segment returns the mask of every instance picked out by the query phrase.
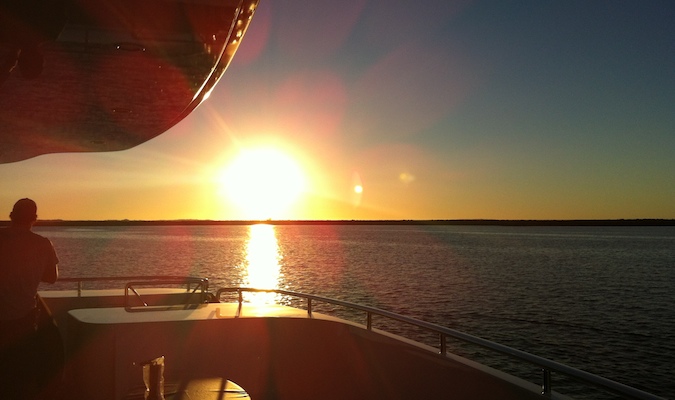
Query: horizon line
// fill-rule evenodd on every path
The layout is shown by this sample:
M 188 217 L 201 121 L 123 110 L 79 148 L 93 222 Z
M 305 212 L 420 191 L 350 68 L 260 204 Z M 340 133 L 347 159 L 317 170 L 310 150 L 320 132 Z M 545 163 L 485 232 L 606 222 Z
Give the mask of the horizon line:
M 34 226 L 84 226 L 88 225 L 97 226 L 150 225 L 248 225 L 259 224 L 282 225 L 488 225 L 511 226 L 543 226 L 547 225 L 556 226 L 675 226 L 675 219 L 643 218 L 636 218 L 632 219 L 432 219 L 368 220 L 277 220 L 273 219 L 255 220 L 222 220 L 188 219 L 143 220 L 121 219 L 97 220 L 74 220 L 52 219 L 38 220 Z M 0 221 L 0 226 L 9 225 L 10 221 Z

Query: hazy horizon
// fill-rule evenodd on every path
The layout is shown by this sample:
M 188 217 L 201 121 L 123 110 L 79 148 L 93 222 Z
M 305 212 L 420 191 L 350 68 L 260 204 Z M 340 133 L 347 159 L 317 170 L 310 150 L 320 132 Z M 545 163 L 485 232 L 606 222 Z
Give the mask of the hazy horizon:
M 639 227 L 675 226 L 675 219 L 602 219 L 580 220 L 527 220 L 469 219 L 403 220 L 277 220 L 273 219 L 261 220 L 224 220 L 190 219 L 144 220 L 122 219 L 100 220 L 72 220 L 52 219 L 50 220 L 38 220 L 34 226 L 118 226 L 151 225 L 157 226 L 164 225 L 251 225 L 258 224 L 281 225 L 444 225 L 507 226 L 609 226 L 623 226 L 627 227 L 634 226 Z M 0 226 L 6 226 L 10 225 L 10 220 L 0 220 Z

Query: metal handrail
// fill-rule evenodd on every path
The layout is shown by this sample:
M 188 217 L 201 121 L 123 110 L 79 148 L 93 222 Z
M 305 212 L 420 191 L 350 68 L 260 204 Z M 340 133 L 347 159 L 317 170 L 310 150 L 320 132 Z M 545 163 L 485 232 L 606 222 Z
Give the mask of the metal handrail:
M 187 284 L 186 290 L 190 291 L 190 284 L 204 280 L 208 281 L 208 278 L 193 277 L 187 276 L 119 276 L 117 277 L 60 277 L 56 282 L 72 282 L 77 283 L 77 291 L 78 297 L 81 297 L 83 288 L 83 282 L 90 282 L 121 281 L 152 281 L 153 283 L 158 282 L 166 284 L 170 283 L 177 284 Z
M 441 356 L 447 357 L 446 337 L 451 337 L 469 343 L 521 360 L 542 368 L 543 378 L 541 395 L 550 397 L 552 382 L 551 372 L 556 372 L 581 381 L 604 389 L 627 398 L 645 400 L 666 400 L 663 398 L 643 391 L 621 383 L 526 352 L 456 330 L 376 308 L 325 297 L 277 289 L 263 289 L 232 287 L 218 289 L 215 299 L 219 300 L 222 293 L 231 292 L 237 292 L 239 305 L 241 307 L 243 300 L 242 292 L 266 292 L 307 299 L 307 316 L 312 317 L 313 301 L 321 302 L 340 306 L 365 312 L 367 319 L 366 329 L 372 331 L 372 316 L 377 315 L 422 328 L 438 334 L 440 339 L 439 348 Z
M 148 304 L 143 300 L 141 296 L 135 288 L 135 286 L 155 286 L 166 285 L 187 284 L 188 286 L 187 292 L 190 294 L 190 298 L 196 293 L 198 289 L 201 289 L 198 301 L 194 303 L 185 303 L 186 306 L 193 304 L 201 304 L 207 302 L 208 278 L 181 278 L 175 279 L 171 278 L 163 279 L 154 279 L 134 281 L 126 283 L 124 297 L 124 307 L 127 312 L 140 311 L 145 311 L 169 310 L 174 308 L 172 306 L 160 307 L 154 307 L 150 308 Z M 131 305 L 130 300 L 129 291 L 132 291 L 142 304 L 142 307 L 135 307 Z M 189 287 L 192 283 L 196 286 L 190 291 Z

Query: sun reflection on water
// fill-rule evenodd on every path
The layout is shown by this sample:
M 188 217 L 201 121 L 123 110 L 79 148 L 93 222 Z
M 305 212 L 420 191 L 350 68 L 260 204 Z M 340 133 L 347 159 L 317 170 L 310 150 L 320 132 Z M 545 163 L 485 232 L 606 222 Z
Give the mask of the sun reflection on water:
M 280 263 L 282 256 L 276 239 L 275 230 L 273 225 L 260 224 L 250 225 L 249 232 L 249 238 L 246 249 L 246 259 L 247 263 L 245 283 L 248 287 L 263 289 L 278 289 L 279 280 L 281 275 L 280 268 Z M 275 303 L 276 294 L 272 293 L 249 293 L 245 296 L 247 301 L 257 304 L 270 304 Z

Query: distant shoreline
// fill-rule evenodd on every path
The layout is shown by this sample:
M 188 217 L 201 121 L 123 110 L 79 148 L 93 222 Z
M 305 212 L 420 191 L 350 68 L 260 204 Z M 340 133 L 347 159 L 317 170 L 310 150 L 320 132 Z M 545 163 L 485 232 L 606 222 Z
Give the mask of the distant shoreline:
M 484 219 L 459 219 L 455 220 L 230 220 L 226 221 L 214 220 L 74 220 L 39 220 L 35 226 L 145 226 L 210 225 L 249 225 L 256 224 L 285 225 L 420 225 L 424 226 L 435 225 L 522 226 L 675 226 L 675 219 L 622 219 L 600 220 L 506 220 Z M 10 221 L 0 221 L 0 226 L 7 226 Z

